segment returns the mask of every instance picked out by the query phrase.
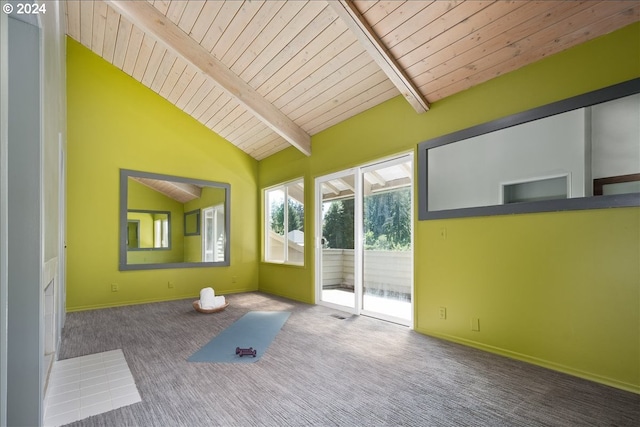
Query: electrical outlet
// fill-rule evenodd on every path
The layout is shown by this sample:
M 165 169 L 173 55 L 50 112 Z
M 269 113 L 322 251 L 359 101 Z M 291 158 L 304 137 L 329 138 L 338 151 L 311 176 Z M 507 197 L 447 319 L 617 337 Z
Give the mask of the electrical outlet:
M 168 283 L 168 288 L 172 289 L 173 287 L 174 289 L 174 284 L 170 281 Z
M 471 330 L 474 331 L 480 331 L 480 329 L 479 318 L 472 318 L 471 321 Z
M 116 283 L 112 283 L 111 286 L 111 291 L 114 292 L 118 292 L 118 284 Z
M 446 307 L 440 307 L 439 310 L 439 318 L 443 320 L 447 319 L 446 318 Z

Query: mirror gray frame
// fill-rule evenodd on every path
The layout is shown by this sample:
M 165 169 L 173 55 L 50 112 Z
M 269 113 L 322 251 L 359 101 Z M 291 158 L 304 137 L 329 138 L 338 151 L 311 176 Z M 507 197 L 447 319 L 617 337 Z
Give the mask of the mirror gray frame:
M 169 175 L 138 171 L 126 169 L 120 169 L 120 176 L 119 237 L 119 271 L 185 268 L 196 268 L 230 266 L 230 184 L 226 183 L 188 178 Z M 214 262 L 193 262 L 171 263 L 127 264 L 127 228 L 128 221 L 127 217 L 128 207 L 128 181 L 130 177 L 136 177 L 170 181 L 224 189 L 225 193 L 224 209 L 225 221 L 224 228 L 225 232 L 224 253 L 224 261 Z
M 428 205 L 428 160 L 429 150 L 481 135 L 581 108 L 640 93 L 640 77 L 625 82 L 519 113 L 429 140 L 418 144 L 418 200 L 419 220 L 427 220 L 527 213 L 593 209 L 620 207 L 635 207 L 640 206 L 640 193 L 621 194 L 526 202 L 510 204 L 461 208 L 430 211 Z

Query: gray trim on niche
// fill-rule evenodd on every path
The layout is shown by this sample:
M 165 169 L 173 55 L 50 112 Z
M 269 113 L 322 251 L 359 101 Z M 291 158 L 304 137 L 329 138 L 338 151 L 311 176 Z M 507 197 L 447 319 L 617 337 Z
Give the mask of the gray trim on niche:
M 481 135 L 573 110 L 590 106 L 635 94 L 640 93 L 640 77 L 622 83 L 525 111 L 425 141 L 418 145 L 418 198 L 419 220 L 425 220 L 513 214 L 610 208 L 621 207 L 635 207 L 640 206 L 640 193 L 634 193 L 618 195 L 570 198 L 566 199 L 529 202 L 501 205 L 484 206 L 434 211 L 428 211 L 428 151 L 434 148 L 464 140 Z

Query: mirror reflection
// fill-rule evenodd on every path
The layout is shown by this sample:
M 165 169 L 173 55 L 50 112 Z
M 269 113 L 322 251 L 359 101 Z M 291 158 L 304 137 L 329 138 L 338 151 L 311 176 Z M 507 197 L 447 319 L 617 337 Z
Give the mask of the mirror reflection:
M 169 230 L 170 232 L 170 212 L 137 210 L 128 210 L 127 215 L 127 249 L 130 251 L 150 249 L 154 250 L 163 249 L 169 249 L 170 239 Z
M 195 210 L 184 214 L 184 235 L 189 236 L 200 235 L 200 208 Z
M 478 125 L 426 141 L 419 145 L 419 220 L 555 211 L 619 207 L 640 205 L 640 79 L 635 79 L 605 88 Z
M 637 174 L 640 170 L 640 128 L 638 119 L 640 115 L 640 93 L 600 104 L 570 111 L 438 147 L 430 150 L 428 161 L 428 206 L 431 211 L 560 199 L 590 197 L 594 195 L 594 179 Z M 632 184 L 619 190 L 629 192 L 638 191 Z
M 229 184 L 128 170 L 121 170 L 120 189 L 121 193 L 120 270 L 214 266 L 229 265 Z

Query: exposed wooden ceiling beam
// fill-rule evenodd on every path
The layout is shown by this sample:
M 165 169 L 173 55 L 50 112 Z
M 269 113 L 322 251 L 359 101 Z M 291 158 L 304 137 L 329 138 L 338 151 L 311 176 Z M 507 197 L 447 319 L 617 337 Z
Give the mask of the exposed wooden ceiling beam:
M 348 175 L 342 178 L 338 178 L 334 181 L 338 181 L 340 182 L 347 187 L 350 191 L 355 191 L 355 180 L 354 175 Z
M 147 178 L 141 177 L 130 177 L 130 179 L 134 180 L 160 193 L 181 203 L 185 203 L 198 198 L 201 197 L 202 189 L 198 186 L 193 184 Z
M 322 182 L 323 187 L 327 189 L 333 194 L 337 195 L 340 194 L 340 190 L 339 190 L 334 186 L 328 182 L 324 182 L 323 184 Z M 323 193 L 325 193 L 324 190 Z
M 107 4 L 120 14 L 139 27 L 186 61 L 214 80 L 220 87 L 274 131 L 306 155 L 311 155 L 311 137 L 288 117 L 264 98 L 254 89 L 165 16 L 147 1 L 136 1 L 106 0 Z
M 293 199 L 304 205 L 304 186 L 299 184 L 291 186 L 288 186 L 287 192 L 288 190 L 288 196 Z
M 422 113 L 429 109 L 429 104 L 412 82 L 397 62 L 384 46 L 357 9 L 350 0 L 342 0 L 338 1 L 328 1 L 329 5 L 347 25 L 374 60 L 417 112 Z
M 175 182 L 167 181 L 167 185 L 174 187 L 178 191 L 186 194 L 193 197 L 197 198 L 201 197 L 202 189 L 196 185 L 187 183 Z
M 380 176 L 380 174 L 375 171 L 371 171 L 364 174 L 364 179 L 368 181 L 372 184 L 376 184 L 382 186 L 384 186 L 386 182 L 382 176 Z

